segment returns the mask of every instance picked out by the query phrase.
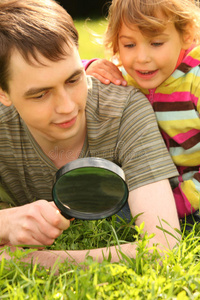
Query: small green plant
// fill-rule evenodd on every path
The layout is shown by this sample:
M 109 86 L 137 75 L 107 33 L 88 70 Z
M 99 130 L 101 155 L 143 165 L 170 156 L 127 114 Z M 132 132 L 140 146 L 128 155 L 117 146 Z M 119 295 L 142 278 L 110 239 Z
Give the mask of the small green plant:
M 120 245 L 128 240 L 136 242 L 138 253 L 135 259 L 129 258 L 121 252 L 122 258 L 118 263 L 112 263 L 108 260 L 104 259 L 103 263 L 96 263 L 89 255 L 84 263 L 77 265 L 67 262 L 67 261 L 59 265 L 59 274 L 55 273 L 55 268 L 49 270 L 34 264 L 28 265 L 20 261 L 22 257 L 34 250 L 23 250 L 17 249 L 12 255 L 12 259 L 8 261 L 3 259 L 0 265 L 0 299 L 7 299 L 12 300 L 17 299 L 61 299 L 77 300 L 94 299 L 139 299 L 176 299 L 181 300 L 200 299 L 200 245 L 199 240 L 200 236 L 199 224 L 195 224 L 191 231 L 183 236 L 179 246 L 175 248 L 167 254 L 161 257 L 155 246 L 149 253 L 147 243 L 152 237 L 145 234 L 142 239 L 139 235 L 143 233 L 143 223 L 140 227 L 134 226 L 134 220 L 127 224 L 122 220 L 117 220 L 115 216 L 111 217 L 113 218 L 95 221 L 84 221 L 76 220 L 72 224 L 69 232 L 65 231 L 52 247 L 52 249 L 75 248 L 89 248 L 98 246 L 115 245 Z
M 130 242 L 134 242 L 133 235 L 136 231 L 134 225 L 134 219 L 132 219 L 130 223 L 127 224 L 126 220 L 120 219 L 116 220 L 116 215 L 106 219 L 92 221 L 74 220 L 71 225 L 61 236 L 57 238 L 54 244 L 47 249 L 60 250 L 74 250 L 91 249 L 110 246 L 111 245 L 117 245 L 116 234 L 120 243 Z

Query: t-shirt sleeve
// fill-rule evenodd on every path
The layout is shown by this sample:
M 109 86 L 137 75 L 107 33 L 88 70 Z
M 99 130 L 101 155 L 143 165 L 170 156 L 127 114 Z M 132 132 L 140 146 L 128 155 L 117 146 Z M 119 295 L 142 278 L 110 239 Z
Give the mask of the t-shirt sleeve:
M 137 90 L 134 89 L 130 92 L 127 104 L 122 115 L 119 132 L 118 141 L 116 148 L 118 159 L 125 173 L 126 179 L 130 191 L 141 186 L 175 176 L 178 174 L 175 166 L 169 154 L 158 128 L 154 113 L 146 97 Z

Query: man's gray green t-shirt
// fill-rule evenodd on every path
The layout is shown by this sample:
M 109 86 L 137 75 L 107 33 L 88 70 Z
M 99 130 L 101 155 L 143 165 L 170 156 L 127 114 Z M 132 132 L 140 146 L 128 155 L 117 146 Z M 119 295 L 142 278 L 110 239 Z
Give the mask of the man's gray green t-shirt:
M 79 158 L 90 156 L 103 158 L 112 161 L 121 166 L 125 173 L 126 181 L 130 191 L 144 185 L 177 175 L 176 169 L 169 155 L 158 129 L 154 113 L 148 101 L 142 93 L 132 87 L 120 87 L 112 84 L 108 85 L 104 85 L 92 77 L 88 77 L 88 95 L 86 109 L 87 131 L 87 136 L 81 153 Z M 48 158 L 34 139 L 21 118 L 13 106 L 7 108 L 0 103 L 0 202 L 8 203 L 17 206 L 32 202 L 41 199 L 52 201 L 52 187 L 54 182 L 57 169 L 51 160 L 51 152 Z M 71 154 L 63 151 L 62 155 L 69 155 Z M 52 155 L 55 155 L 55 149 L 52 149 Z

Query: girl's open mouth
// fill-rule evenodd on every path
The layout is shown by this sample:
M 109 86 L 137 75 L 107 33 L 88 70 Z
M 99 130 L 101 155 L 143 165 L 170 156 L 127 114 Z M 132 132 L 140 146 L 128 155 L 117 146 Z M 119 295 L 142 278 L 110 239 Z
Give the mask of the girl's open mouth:
M 142 78 L 146 79 L 150 79 L 151 78 L 157 74 L 158 70 L 150 71 L 144 71 L 136 70 L 137 75 Z

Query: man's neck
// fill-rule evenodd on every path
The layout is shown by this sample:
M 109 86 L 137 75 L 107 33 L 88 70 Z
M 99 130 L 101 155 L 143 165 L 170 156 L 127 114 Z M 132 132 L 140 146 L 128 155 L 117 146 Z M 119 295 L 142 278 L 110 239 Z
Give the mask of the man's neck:
M 58 169 L 67 163 L 68 163 L 78 158 L 82 150 L 86 136 L 86 123 L 81 129 L 76 136 L 69 139 L 54 142 L 47 140 L 42 136 L 36 136 L 32 134 L 34 138 L 41 148 L 45 154 L 54 164 Z

